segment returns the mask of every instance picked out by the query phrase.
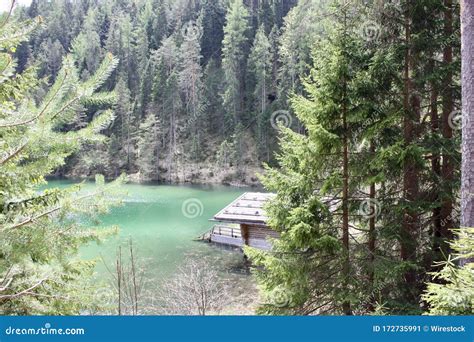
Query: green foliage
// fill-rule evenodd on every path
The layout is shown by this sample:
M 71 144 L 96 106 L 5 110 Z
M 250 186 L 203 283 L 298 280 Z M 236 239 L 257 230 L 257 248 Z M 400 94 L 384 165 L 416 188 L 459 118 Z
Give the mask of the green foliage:
M 328 9 L 322 0 L 314 0 L 312 1 L 299 1 L 295 7 L 290 10 L 288 14 L 284 19 L 283 27 L 279 43 L 279 51 L 280 67 L 278 71 L 280 80 L 278 88 L 279 96 L 281 103 L 284 104 L 294 92 L 300 94 L 302 90 L 301 86 L 300 77 L 306 74 L 311 63 L 311 50 L 315 41 L 324 35 L 322 27 L 323 23 L 320 17 L 324 17 L 324 11 Z
M 0 79 L 2 146 L 6 175 L 16 175 L 18 183 L 5 176 L 6 194 L 20 194 L 18 200 L 37 193 L 25 184 L 42 182 L 42 176 L 54 170 L 60 174 L 87 176 L 100 172 L 115 178 L 124 170 L 140 177 L 171 181 L 186 181 L 185 170 L 200 163 L 213 164 L 233 177 L 243 179 L 246 165 L 257 166 L 264 160 L 270 165 L 262 179 L 267 189 L 278 194 L 268 209 L 271 226 L 282 234 L 271 253 L 246 249 L 254 262 L 263 300 L 260 313 L 348 313 L 341 307 L 351 304 L 353 313 L 420 313 L 420 298 L 433 261 L 439 261 L 448 248 L 449 228 L 458 226 L 456 213 L 460 163 L 460 131 L 450 126 L 449 113 L 459 107 L 459 14 L 457 1 L 450 9 L 439 0 L 401 1 L 330 1 L 262 0 L 258 2 L 213 0 L 181 0 L 123 1 L 34 1 L 30 9 L 19 9 L 15 17 L 28 19 L 4 30 L 11 35 L 0 58 Z M 274 129 L 274 113 L 285 112 L 293 118 L 291 127 Z M 45 18 L 41 30 L 26 41 L 23 33 L 40 22 L 32 18 L 39 14 Z M 343 242 L 343 212 L 349 216 L 349 241 Z M 363 212 L 366 204 L 375 206 L 375 216 Z M 114 71 L 108 67 L 115 63 L 110 53 L 121 59 Z M 61 70 L 63 56 L 73 49 L 75 57 L 66 57 Z M 37 82 L 36 71 L 49 82 Z M 106 109 L 116 99 L 113 114 Z M 342 155 L 346 147 L 348 151 L 347 166 Z M 451 281 L 445 273 L 439 283 Z M 454 59 L 446 58 L 451 47 Z M 23 168 L 18 174 L 12 164 Z M 343 189 L 347 191 L 342 205 Z
M 248 12 L 244 5 L 242 0 L 233 0 L 230 4 L 226 17 L 226 26 L 224 27 L 223 52 L 223 58 L 222 63 L 224 72 L 225 88 L 222 95 L 223 101 L 223 105 L 226 110 L 227 119 L 226 120 L 226 125 L 231 132 L 240 121 L 243 109 L 242 105 L 243 95 L 242 88 L 243 80 L 242 75 L 245 68 L 245 45 L 248 39 L 246 35 L 248 28 Z
M 79 129 L 65 131 L 64 127 L 77 120 L 83 107 L 87 104 L 108 106 L 115 97 L 108 93 L 95 94 L 117 65 L 117 60 L 108 54 L 95 75 L 80 83 L 73 56 L 66 57 L 54 83 L 44 97 L 37 104 L 32 95 L 37 82 L 34 77 L 34 69 L 28 69 L 21 74 L 14 72 L 7 74 L 0 85 L 0 143 L 1 147 L 0 168 L 0 277 L 1 281 L 0 310 L 1 314 L 78 314 L 94 306 L 92 296 L 94 290 L 88 280 L 93 271 L 94 262 L 77 260 L 78 248 L 85 243 L 98 240 L 113 232 L 115 229 L 96 229 L 100 215 L 106 213 L 110 205 L 120 203 L 119 198 L 111 193 L 125 178 L 120 178 L 114 183 L 106 184 L 102 176 L 96 177 L 96 186 L 90 191 L 81 190 L 81 186 L 63 189 L 44 189 L 46 183 L 45 177 L 64 164 L 66 159 L 87 143 L 104 141 L 104 137 L 100 134 L 114 119 L 113 111 L 107 110 L 99 112 L 90 123 Z M 1 60 L 13 60 L 12 52 L 26 36 L 24 25 L 8 20 L 2 39 Z
M 408 2 L 359 7 L 349 6 L 343 1 L 335 1 L 325 22 L 305 21 L 319 11 L 311 10 L 308 16 L 303 15 L 309 3 L 300 2 L 285 19 L 285 26 L 280 39 L 280 57 L 285 61 L 279 70 L 282 80 L 279 84 L 280 100 L 290 95 L 293 112 L 304 128 L 303 133 L 283 128 L 277 156 L 278 167 L 268 167 L 262 179 L 266 188 L 277 195 L 267 208 L 270 226 L 280 232 L 281 238 L 274 242 L 272 252 L 263 252 L 247 248 L 246 252 L 255 264 L 255 271 L 264 300 L 258 311 L 265 314 L 345 314 L 349 305 L 352 313 L 417 314 L 421 312 L 421 295 L 431 260 L 439 260 L 440 244 L 447 239 L 442 231 L 445 221 L 436 226 L 436 208 L 450 201 L 455 209 L 459 177 L 454 173 L 451 180 L 433 167 L 434 156 L 441 152 L 444 165 L 451 158 L 452 165 L 458 165 L 458 130 L 451 136 L 444 136 L 438 123 L 441 118 L 432 117 L 440 105 L 441 100 L 433 101 L 438 91 L 437 84 L 445 76 L 434 71 L 431 57 L 443 50 L 442 46 L 430 44 L 436 31 L 437 39 L 447 39 L 442 35 L 443 13 L 434 1 L 414 2 L 407 12 Z M 407 21 L 418 23 L 412 27 L 410 41 L 402 34 L 405 28 L 398 19 L 379 21 L 379 15 L 391 18 L 394 12 L 407 16 Z M 316 32 L 317 40 L 313 46 L 313 64 L 307 62 L 307 46 L 301 41 L 309 37 L 298 30 L 303 28 Z M 349 220 L 348 240 L 344 241 L 344 214 Z M 369 22 L 377 32 L 371 37 L 363 29 Z M 408 84 L 403 73 L 405 67 L 413 71 Z M 450 70 L 459 74 L 455 58 Z M 449 213 L 450 221 L 456 221 L 456 211 Z M 453 92 L 450 99 L 456 103 L 460 100 Z M 346 147 L 348 151 L 346 167 L 343 155 Z M 458 84 L 455 79 L 450 83 L 454 90 Z M 405 57 L 408 45 L 412 54 Z M 410 214 L 415 220 L 406 224 Z M 298 77 L 308 71 L 308 77 Z
M 474 228 L 466 228 L 456 231 L 456 239 L 450 243 L 454 253 L 448 257 L 447 261 L 435 263 L 440 270 L 433 273 L 433 282 L 428 283 L 423 299 L 429 304 L 429 315 L 472 315 L 474 312 L 474 264 L 472 261 L 474 257 Z
M 141 150 L 138 145 L 139 127 L 149 115 L 154 115 L 160 123 L 160 132 L 154 145 L 161 151 L 154 167 L 163 171 L 148 174 L 157 180 L 182 180 L 183 173 L 176 172 L 177 164 L 188 169 L 190 164 L 214 163 L 220 144 L 234 135 L 244 134 L 249 146 L 256 146 L 257 152 L 251 151 L 241 158 L 247 165 L 260 167 L 260 160 L 271 161 L 276 139 L 270 118 L 273 108 L 270 104 L 276 100 L 278 83 L 284 82 L 277 80 L 281 48 L 279 35 L 285 15 L 296 5 L 296 0 L 263 1 L 257 6 L 251 6 L 245 1 L 197 0 L 190 6 L 187 0 L 156 0 L 135 2 L 116 0 L 101 2 L 54 0 L 48 2 L 33 2 L 30 9 L 18 9 L 18 18 L 29 18 L 39 14 L 46 19 L 42 28 L 16 51 L 20 71 L 29 65 L 37 65 L 40 79 L 46 77 L 52 82 L 58 78 L 62 59 L 68 51 L 74 51 L 78 78 L 85 81 L 98 70 L 101 59 L 111 53 L 120 59 L 118 66 L 103 85 L 103 90 L 115 89 L 118 96 L 115 122 L 102 133 L 115 141 L 112 149 L 91 145 L 69 160 L 57 173 L 66 176 L 90 176 L 100 171 L 112 179 L 123 171 L 131 174 L 140 172 L 147 165 L 140 165 L 144 160 L 138 156 Z M 91 98 L 78 121 L 65 126 L 64 130 L 80 127 L 92 120 L 97 106 L 108 99 L 98 94 Z M 267 55 L 264 87 L 257 54 L 250 60 L 252 42 L 264 43 L 263 35 L 271 45 L 271 51 L 259 49 Z M 312 39 L 305 39 L 305 49 L 309 52 Z M 38 94 L 47 91 L 47 84 L 41 84 Z M 286 108 L 286 98 L 277 105 Z M 261 107 L 268 108 L 262 113 Z
M 158 140 L 159 128 L 159 123 L 153 114 L 149 114 L 146 118 L 144 122 L 140 124 L 139 131 L 140 132 L 137 144 L 139 149 L 138 156 L 138 163 L 140 166 L 140 175 L 146 179 L 152 179 L 157 177 L 158 158 L 159 160 L 158 150 L 156 146 L 156 141 Z
M 288 299 L 285 305 L 271 300 L 260 308 L 262 313 L 289 313 L 304 314 L 329 312 L 340 313 L 340 306 L 344 300 L 357 301 L 360 290 L 357 285 L 356 266 L 349 276 L 343 273 L 343 264 L 347 255 L 340 241 L 342 221 L 342 204 L 340 200 L 343 178 L 341 171 L 343 143 L 348 134 L 343 120 L 352 121 L 360 114 L 360 106 L 351 100 L 357 94 L 357 74 L 368 66 L 367 56 L 362 55 L 362 41 L 350 34 L 350 27 L 340 19 L 329 32 L 329 37 L 316 46 L 313 59 L 314 65 L 309 76 L 304 82 L 306 96 L 295 96 L 292 101 L 294 111 L 307 130 L 304 135 L 283 128 L 280 143 L 280 152 L 277 157 L 279 168 L 268 168 L 262 180 L 266 188 L 278 194 L 268 208 L 270 226 L 280 232 L 281 238 L 274 242 L 270 253 L 246 250 L 258 267 L 256 272 L 259 283 L 270 298 L 274 292 L 283 292 Z M 349 192 L 351 197 L 356 195 L 357 185 L 351 181 Z M 350 206 L 351 214 L 357 213 L 357 206 Z M 342 286 L 345 281 L 351 284 L 347 287 Z M 341 113 L 343 106 L 345 111 L 345 118 Z M 350 164 L 354 169 L 359 166 Z
M 259 27 L 259 28 L 256 34 L 251 53 L 249 57 L 249 66 L 256 83 L 254 92 L 257 123 L 257 134 L 256 138 L 260 154 L 264 156 L 266 151 L 268 154 L 268 145 L 269 141 L 268 137 L 272 130 L 272 127 L 268 125 L 270 118 L 267 112 L 268 95 L 270 94 L 272 83 L 272 78 L 273 56 L 270 42 L 265 33 L 263 25 Z

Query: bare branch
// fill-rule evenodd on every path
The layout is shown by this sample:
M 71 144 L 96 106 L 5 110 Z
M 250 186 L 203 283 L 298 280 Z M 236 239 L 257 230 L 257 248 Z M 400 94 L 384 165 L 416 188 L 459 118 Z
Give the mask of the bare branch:
M 11 299 L 19 297 L 25 295 L 36 295 L 32 291 L 43 284 L 43 282 L 47 280 L 47 278 L 43 278 L 45 279 L 42 279 L 38 282 L 29 288 L 14 294 L 8 295 L 0 295 L 0 299 Z

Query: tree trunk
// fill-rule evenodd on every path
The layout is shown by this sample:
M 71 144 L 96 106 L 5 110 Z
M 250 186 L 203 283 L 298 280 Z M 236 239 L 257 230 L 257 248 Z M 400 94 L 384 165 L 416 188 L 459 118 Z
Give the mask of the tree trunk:
M 430 108 L 431 124 L 431 132 L 434 137 L 439 131 L 438 100 L 438 91 L 436 83 L 432 81 L 431 88 Z M 432 211 L 433 237 L 433 252 L 438 253 L 440 249 L 440 241 L 442 232 L 441 206 L 436 206 Z M 436 152 L 433 152 L 431 162 L 431 166 L 434 178 L 433 202 L 437 203 L 440 201 L 439 194 L 439 190 L 436 186 L 441 178 L 441 171 L 440 154 Z M 432 62 L 431 69 L 433 72 L 435 68 L 434 62 Z M 432 262 L 431 259 L 429 262 L 430 266 Z
M 403 181 L 403 194 L 405 203 L 400 240 L 401 244 L 401 261 L 414 263 L 416 260 L 416 249 L 417 245 L 416 234 L 418 230 L 418 215 L 415 203 L 418 198 L 418 170 L 413 160 L 404 160 Z M 405 148 L 407 148 L 416 141 L 416 137 L 418 129 L 417 124 L 419 117 L 420 100 L 418 96 L 414 94 L 411 77 L 411 73 L 413 69 L 413 58 L 411 48 L 411 1 L 407 1 L 407 8 L 405 14 L 405 42 L 406 46 L 404 72 L 404 110 L 403 129 Z M 416 284 L 416 274 L 413 269 L 409 269 L 404 275 L 406 285 L 407 295 L 413 292 Z
M 454 170 L 452 157 L 449 153 L 443 153 L 442 168 L 443 189 L 445 194 L 443 200 L 441 208 L 441 220 L 442 224 L 439 233 L 441 250 L 447 255 L 449 252 L 449 245 L 445 242 L 452 237 L 451 230 L 454 224 L 452 214 L 453 208 L 452 189 L 453 185 Z M 453 136 L 453 129 L 449 123 L 450 119 L 450 115 L 454 110 L 454 105 L 452 87 L 452 73 L 449 69 L 453 61 L 453 49 L 451 44 L 447 44 L 444 49 L 443 54 L 443 63 L 447 71 L 446 75 L 443 81 L 443 91 L 442 116 L 443 118 L 442 133 L 444 140 L 450 140 Z M 444 33 L 445 37 L 451 37 L 453 34 L 453 23 L 452 0 L 445 0 L 444 21 Z
M 468 227 L 474 227 L 474 199 L 472 195 L 474 191 L 474 2 L 471 0 L 463 0 L 461 1 L 462 63 L 462 109 L 463 113 L 462 122 L 462 171 L 461 194 L 461 228 Z
M 372 311 L 374 310 L 374 299 L 375 263 L 376 236 L 375 227 L 376 219 L 376 215 L 372 215 L 369 219 L 369 235 L 368 240 L 369 262 L 369 271 L 368 276 L 369 280 L 369 284 L 371 292 L 371 296 L 369 304 L 369 310 Z M 375 200 L 376 192 L 375 183 L 370 183 L 369 197 L 372 203 L 376 203 Z M 374 156 L 375 152 L 375 146 L 372 141 L 370 148 L 370 152 L 372 157 Z M 378 208 L 374 208 L 375 211 Z
M 343 85 L 342 113 L 343 129 L 343 179 L 342 218 L 342 242 L 344 250 L 343 271 L 343 284 L 346 297 L 349 293 L 350 265 L 349 234 L 349 156 L 348 147 L 349 141 L 348 137 L 347 112 L 347 78 L 344 76 L 342 81 Z M 348 315 L 352 315 L 351 305 L 350 301 L 345 300 L 342 306 L 344 314 Z M 344 17 L 344 30 L 346 27 L 346 17 Z

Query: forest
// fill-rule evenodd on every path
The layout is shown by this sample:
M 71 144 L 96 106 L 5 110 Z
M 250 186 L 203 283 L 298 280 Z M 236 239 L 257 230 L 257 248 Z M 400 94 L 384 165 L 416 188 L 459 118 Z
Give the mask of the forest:
M 79 258 L 81 246 L 113 236 L 120 227 L 100 225 L 102 217 L 122 204 L 124 183 L 201 184 L 255 187 L 276 195 L 266 208 L 269 226 L 279 234 L 270 251 L 243 247 L 259 295 L 254 313 L 264 315 L 468 315 L 474 313 L 474 207 L 471 118 L 473 114 L 474 5 L 463 0 L 34 0 L 27 6 L 11 6 L 0 18 L 0 313 L 6 315 L 53 314 L 91 314 L 103 312 L 93 293 L 99 289 L 91 282 L 96 262 Z M 94 191 L 84 192 L 80 184 L 65 188 L 46 187 L 49 178 L 95 180 Z M 151 313 L 140 309 L 136 285 L 130 283 L 131 314 Z M 224 293 L 213 288 L 215 273 L 205 280 L 209 297 L 217 299 Z M 200 306 L 196 314 L 217 313 L 216 303 Z M 119 286 L 118 314 L 123 314 L 123 293 Z M 134 273 L 134 253 L 130 239 L 130 271 Z M 116 274 L 123 275 L 121 251 Z M 192 263 L 185 275 L 202 266 Z
M 295 6 L 296 1 L 282 1 L 245 4 L 237 2 L 231 6 L 221 1 L 33 1 L 18 17 L 28 19 L 40 16 L 46 20 L 44 27 L 18 48 L 16 56 L 20 73 L 27 65 L 38 63 L 38 78 L 47 77 L 49 83 L 54 82 L 62 65 L 63 58 L 69 51 L 74 50 L 79 74 L 84 79 L 95 72 L 106 54 L 111 53 L 121 62 L 103 87 L 115 91 L 118 99 L 115 109 L 116 120 L 105 132 L 110 141 L 107 146 L 90 146 L 74 156 L 63 168 L 56 170 L 56 174 L 83 177 L 100 173 L 112 179 L 124 171 L 138 180 L 157 180 L 171 182 L 238 182 L 246 184 L 257 182 L 255 174 L 263 162 L 272 162 L 276 143 L 276 131 L 270 122 L 289 119 L 289 95 L 296 89 L 302 88 L 299 79 L 308 69 L 311 51 L 310 37 L 318 28 L 309 17 L 305 23 L 296 25 L 307 9 L 299 7 L 284 21 L 289 10 Z M 91 120 L 97 108 L 91 108 L 74 122 L 69 123 L 71 130 Z M 312 7 L 316 10 L 321 6 L 315 3 Z M 272 118 L 272 113 L 282 110 Z

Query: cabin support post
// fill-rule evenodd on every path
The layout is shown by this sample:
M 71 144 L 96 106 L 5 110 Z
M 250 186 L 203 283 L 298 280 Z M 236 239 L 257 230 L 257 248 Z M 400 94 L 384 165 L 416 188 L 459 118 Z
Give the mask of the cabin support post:
M 249 229 L 248 225 L 244 224 L 240 224 L 242 240 L 244 245 L 249 245 Z

